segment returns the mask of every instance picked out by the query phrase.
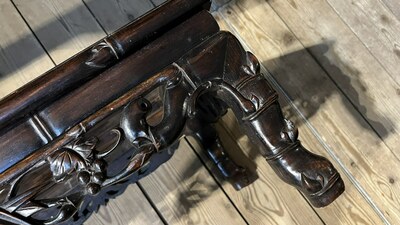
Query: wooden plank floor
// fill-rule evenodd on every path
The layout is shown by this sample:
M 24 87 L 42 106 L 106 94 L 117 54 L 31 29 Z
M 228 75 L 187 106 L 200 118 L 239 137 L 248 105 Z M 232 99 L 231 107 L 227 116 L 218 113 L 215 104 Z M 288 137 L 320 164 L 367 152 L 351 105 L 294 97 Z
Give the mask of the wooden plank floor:
M 397 171 L 400 166 L 400 75 L 400 6 L 397 0 L 319 0 L 234 0 L 212 13 L 222 28 L 235 34 L 245 46 L 257 56 L 262 64 L 262 71 L 280 93 L 280 100 L 285 114 L 299 126 L 300 137 L 307 148 L 330 159 L 342 175 L 346 185 L 346 191 L 333 205 L 320 209 L 313 208 L 299 192 L 280 181 L 244 135 L 240 133 L 232 113 L 228 113 L 217 126 L 225 145 L 232 155 L 256 170 L 259 178 L 253 184 L 238 192 L 218 175 L 215 168 L 202 151 L 199 145 L 190 138 L 184 138 L 173 158 L 154 173 L 128 188 L 125 193 L 110 201 L 89 219 L 85 224 L 334 224 L 400 224 L 400 177 Z M 162 3 L 162 0 L 0 0 L 0 99 L 8 94 L 103 37 Z M 243 160 L 241 150 L 248 159 Z

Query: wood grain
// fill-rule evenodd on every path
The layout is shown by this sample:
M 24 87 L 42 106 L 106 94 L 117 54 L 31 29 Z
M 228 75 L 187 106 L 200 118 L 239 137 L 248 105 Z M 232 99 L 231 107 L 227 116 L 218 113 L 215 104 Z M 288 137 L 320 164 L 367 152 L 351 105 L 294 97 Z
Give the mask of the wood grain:
M 383 224 L 383 223 L 356 188 L 346 176 L 342 176 L 346 185 L 346 191 L 332 204 L 324 208 L 314 208 L 323 221 L 327 224 Z M 233 114 L 230 111 L 223 119 L 218 127 L 221 133 L 230 136 L 232 140 L 236 140 L 239 144 L 240 148 L 245 152 L 247 157 L 252 158 L 261 158 L 257 164 L 258 166 L 258 170 L 263 170 L 263 173 L 259 173 L 260 176 L 266 176 L 270 177 L 275 175 L 272 170 L 271 172 L 266 162 L 260 155 L 251 150 L 256 148 L 249 139 L 241 133 L 238 124 L 235 119 Z M 324 148 L 315 135 L 307 126 L 304 125 L 299 128 L 300 135 L 304 145 L 314 152 L 317 152 L 330 160 L 334 164 L 337 169 L 341 167 L 325 152 Z M 285 109 L 285 114 L 292 113 L 296 113 L 293 108 L 289 106 L 287 101 L 284 99 L 280 101 Z M 287 186 L 279 187 L 278 192 L 286 193 L 289 191 Z M 294 215 L 304 215 L 304 207 L 302 210 Z M 283 202 L 293 203 L 290 199 L 282 199 Z M 345 171 L 341 170 L 341 175 L 345 174 Z
M 267 208 L 270 209 L 268 215 L 260 214 L 255 214 L 253 210 L 247 210 L 247 215 L 253 224 L 263 224 L 268 223 L 279 224 L 283 223 L 292 224 L 302 224 L 302 222 L 317 224 L 321 222 L 319 219 L 300 195 L 295 190 L 291 190 L 290 194 L 284 192 L 283 196 L 292 201 L 296 198 L 295 204 L 289 204 L 289 209 L 296 209 L 302 208 L 303 214 L 297 216 L 289 210 L 286 214 L 282 209 L 282 207 L 287 207 L 287 205 L 283 206 L 279 203 L 282 196 L 276 196 L 272 202 L 268 197 L 261 205 L 256 203 L 253 207 L 258 211 L 264 212 L 264 204 L 267 204 Z M 167 203 L 156 205 L 165 217 L 166 215 L 169 222 L 170 221 L 174 224 L 189 220 L 190 221 L 193 216 L 179 216 L 179 211 L 182 210 L 179 204 L 171 203 L 166 200 L 162 200 L 168 202 Z M 271 191 L 270 185 L 265 185 L 265 183 L 261 181 L 261 188 L 254 188 L 250 193 L 251 196 L 258 191 L 264 189 L 268 190 L 269 194 L 260 194 L 261 197 L 273 195 L 277 188 L 275 187 L 271 189 L 276 189 Z M 158 187 L 163 189 L 155 191 L 147 191 L 149 196 L 153 199 L 153 196 L 157 196 L 161 193 L 168 191 L 164 189 L 164 185 L 160 183 L 155 184 L 153 183 L 152 188 Z M 253 205 L 252 201 L 254 197 L 248 199 L 246 195 L 242 198 L 246 200 L 244 205 L 241 200 L 239 202 L 244 209 L 246 204 Z M 168 168 L 161 168 L 157 171 L 167 171 L 167 174 L 170 169 Z M 174 156 L 174 158 L 187 158 L 187 156 Z M 169 181 L 162 181 L 167 185 L 173 185 Z M 190 209 L 192 214 L 199 210 Z M 231 188 L 231 193 L 239 193 L 235 191 Z M 279 186 L 286 186 L 282 182 Z M 147 187 L 142 181 L 139 182 L 143 185 Z M 173 204 L 166 207 L 164 204 Z M 213 215 L 206 215 L 206 218 L 208 218 Z M 158 178 L 154 178 L 153 181 L 156 182 Z M 172 213 L 169 211 L 177 211 L 176 213 Z M 150 177 L 157 176 L 152 174 Z M 178 184 L 174 184 L 177 186 L 182 186 Z M 278 210 L 277 214 L 274 210 Z M 211 207 L 208 204 L 207 207 Z M 172 215 L 169 218 L 168 215 Z
M 394 14 L 399 21 L 400 19 L 400 2 L 396 0 L 381 0 L 381 2 L 383 2 L 388 9 L 393 13 L 391 14 Z
M 328 4 L 333 8 L 340 17 L 357 36 L 390 75 L 392 79 L 386 78 L 397 83 L 398 88 L 400 85 L 400 77 L 398 72 L 400 68 L 400 36 L 398 35 L 400 32 L 400 22 L 382 2 L 374 0 L 353 1 L 350 5 L 348 1 L 341 0 L 337 1 L 327 0 Z M 380 75 L 376 78 L 379 79 Z
M 160 5 L 168 0 L 151 0 L 152 3 L 156 6 Z
M 105 35 L 98 25 L 88 12 L 84 5 L 78 1 L 72 2 L 75 4 L 67 5 L 63 5 L 61 1 L 51 2 L 42 1 L 40 5 L 29 5 L 36 1 L 22 1 L 17 4 L 20 11 L 24 13 L 24 17 L 37 34 L 41 43 L 49 48 L 47 49 L 56 62 L 61 62 L 70 57 L 75 53 L 86 47 Z M 5 36 L 1 35 L 0 42 L 4 46 L 8 43 L 14 44 L 6 50 L 8 54 L 4 54 L 5 60 L 12 60 L 13 54 L 19 57 L 14 57 L 15 64 L 24 63 L 24 58 L 30 65 L 13 73 L 9 72 L 6 75 L 14 79 L 9 81 L 1 81 L 0 85 L 15 89 L 17 89 L 9 84 L 19 84 L 14 80 L 18 78 L 17 75 L 28 81 L 39 75 L 54 66 L 49 57 L 41 47 L 16 10 L 9 1 L 2 0 L 0 9 L 4 11 L 0 15 L 8 18 L 0 21 L 8 22 L 1 25 L 3 29 L 8 28 Z M 91 216 L 85 224 L 163 224 L 158 216 L 136 184 L 129 186 L 124 195 L 110 201 L 107 207 L 101 207 L 99 212 Z M 94 26 L 97 31 L 93 33 L 85 33 L 79 26 L 87 21 L 92 23 L 83 26 Z M 54 35 L 41 39 L 49 28 Z M 53 49 L 47 41 L 60 44 Z M 73 18 L 76 13 L 81 14 L 85 14 L 83 17 Z M 62 34 L 68 33 L 66 38 L 57 34 L 58 31 Z M 69 27 L 67 31 L 63 32 L 61 26 Z M 84 16 L 89 16 L 90 20 L 83 20 Z M 60 52 L 56 48 L 62 48 L 67 50 Z M 67 24 L 60 24 L 60 21 L 68 21 Z M 59 27 L 54 30 L 50 29 L 53 27 Z M 76 24 L 68 19 L 75 20 Z M 72 12 L 78 8 L 78 12 Z M 58 5 L 52 5 L 57 3 L 61 3 Z M 42 18 L 41 15 L 48 16 Z M 9 23 L 10 19 L 13 23 Z M 65 40 L 69 38 L 73 40 Z
M 194 153 L 186 141 L 181 141 L 180 146 L 172 158 L 153 173 L 139 181 L 167 222 L 169 224 L 213 224 L 217 225 L 222 224 L 246 224 L 227 197 L 222 191 L 218 185 Z
M 295 37 L 280 18 L 265 1 L 246 1 L 229 6 L 221 11 L 223 15 L 231 26 L 232 30 L 241 37 L 283 87 L 291 98 L 295 102 L 302 115 L 308 119 L 313 130 L 317 132 L 325 143 L 328 151 L 348 174 L 351 180 L 373 200 L 369 203 L 379 207 L 378 213 L 384 214 L 387 220 L 396 223 L 398 219 L 397 207 L 399 194 L 396 179 L 390 168 L 398 168 L 398 162 L 393 154 L 385 145 L 374 132 L 369 131 L 365 132 L 365 123 L 357 112 L 346 99 L 331 81 L 326 77 L 325 73 L 304 48 Z M 365 208 L 371 207 L 364 203 Z M 269 18 L 264 21 L 260 18 Z
M 26 83 L 53 67 L 54 65 L 48 56 L 22 19 L 19 14 L 10 1 L 6 0 L 0 0 L 0 28 L 2 32 L 0 36 L 0 99 L 14 91 Z
M 376 51 L 387 52 L 386 57 L 370 51 L 343 21 L 333 9 L 324 1 L 286 1 L 269 1 L 269 3 L 301 43 L 319 63 L 339 88 L 346 96 L 368 123 L 365 129 L 370 130 L 369 125 L 373 129 L 395 155 L 400 160 L 400 154 L 396 150 L 400 143 L 400 126 L 399 122 L 400 108 L 396 106 L 400 104 L 398 83 L 389 75 L 387 67 L 382 66 L 382 61 L 386 60 L 395 68 L 399 63 L 390 60 L 394 55 L 383 48 L 377 46 Z M 357 16 L 356 21 L 360 21 L 358 27 L 364 24 L 369 32 L 363 33 L 362 39 L 376 40 L 374 45 L 382 45 L 383 41 L 388 46 L 390 42 L 394 46 L 396 37 L 393 36 L 395 32 L 391 31 L 393 37 L 381 37 L 385 32 L 376 33 L 376 26 L 380 26 L 381 22 L 373 27 L 366 23 L 372 24 L 371 19 L 365 21 L 364 16 Z M 370 5 L 369 11 L 380 10 L 376 6 Z M 397 71 L 392 70 L 397 78 L 399 77 Z M 389 30 L 390 25 L 385 25 L 384 29 Z M 345 4 L 345 8 L 355 8 Z M 359 4 L 366 1 L 355 1 Z M 375 15 L 367 15 L 371 18 Z M 347 12 L 354 14 L 356 12 Z
M 184 147 L 178 151 L 181 156 L 174 156 L 179 162 L 192 162 L 190 161 L 182 161 L 180 158 L 193 160 L 193 164 L 178 164 L 169 161 L 168 164 L 173 166 L 166 166 L 157 170 L 156 174 L 151 174 L 149 178 L 139 181 L 140 184 L 144 187 L 147 194 L 153 202 L 157 203 L 156 206 L 168 223 L 175 224 L 180 224 L 192 221 L 210 224 L 219 224 L 218 222 L 237 224 L 243 224 L 242 219 L 212 178 L 208 177 L 206 169 L 204 167 L 195 156 L 187 154 Z M 198 180 L 193 180 L 190 187 L 181 184 L 180 181 L 184 182 L 182 177 L 175 177 L 178 181 L 163 179 L 164 174 L 184 173 L 192 169 L 200 171 L 195 177 L 200 177 L 198 182 L 205 182 L 205 184 L 195 184 Z M 108 24 L 120 24 L 121 18 L 110 17 L 110 14 L 98 14 L 94 13 L 102 26 L 106 28 L 102 21 L 109 20 Z M 172 192 L 173 188 L 178 188 L 178 192 L 173 192 L 177 195 L 182 197 L 175 202 L 171 203 L 169 198 L 163 200 L 163 193 Z M 198 199 L 203 197 L 204 192 L 195 193 L 198 187 L 211 196 L 204 197 L 208 200 Z M 126 8 L 126 14 L 132 13 L 129 8 Z M 108 13 L 115 14 L 110 10 L 117 7 L 110 7 Z M 208 184 L 213 189 L 206 190 Z M 182 198 L 184 195 L 190 198 L 187 200 Z M 152 183 L 146 182 L 146 179 L 151 180 L 152 177 Z M 187 210 L 189 214 L 184 214 Z M 164 202 L 167 206 L 161 204 Z M 175 167 L 179 165 L 183 167 Z M 193 203 L 194 205 L 189 205 Z
M 347 171 L 341 170 L 340 172 L 345 182 L 346 190 L 341 197 L 340 197 L 328 207 L 320 209 L 315 209 L 325 224 L 383 224 L 383 222 L 364 198 L 359 192 L 354 184 L 350 181 L 348 177 L 344 175 Z M 300 137 L 305 147 L 315 152 L 322 155 L 330 160 L 336 168 L 342 168 L 331 155 L 327 154 L 326 150 L 323 145 L 318 139 L 319 138 L 306 124 L 306 122 L 291 104 L 297 104 L 286 97 L 286 93 L 275 83 L 274 85 L 280 96 L 280 102 L 286 116 L 295 121 L 299 126 Z M 221 134 L 225 134 L 231 140 L 238 141 L 241 151 L 244 151 L 249 158 L 260 157 L 258 153 L 252 153 L 251 149 L 256 149 L 245 135 L 241 134 L 238 124 L 231 111 L 226 115 L 222 120 L 218 126 Z M 214 13 L 214 16 L 223 30 L 230 30 L 229 24 L 230 20 L 223 20 L 221 13 Z M 270 170 L 266 164 L 266 160 L 259 160 L 258 165 L 263 165 L 263 168 L 258 167 L 258 170 Z M 268 71 L 262 70 L 269 80 L 274 81 Z M 288 187 L 282 186 L 277 191 L 286 192 Z M 270 172 L 263 172 L 267 177 L 275 175 Z M 236 153 L 232 152 L 232 148 L 227 148 L 234 157 Z M 282 201 L 288 201 L 283 198 Z M 291 203 L 293 201 L 287 200 Z
M 197 154 L 206 162 L 206 166 L 210 169 L 226 193 L 234 204 L 238 209 L 249 224 L 321 224 L 322 222 L 300 194 L 294 189 L 289 187 L 282 182 L 276 182 L 276 179 L 279 179 L 265 161 L 258 153 L 254 147 L 247 144 L 242 148 L 237 144 L 238 139 L 231 137 L 230 132 L 238 129 L 238 127 L 230 127 L 230 129 L 219 129 L 220 135 L 224 142 L 226 148 L 236 160 L 242 161 L 244 154 L 237 154 L 245 149 L 252 160 L 244 160 L 241 165 L 246 165 L 253 170 L 257 169 L 259 178 L 256 182 L 237 192 L 231 184 L 227 182 L 219 175 L 220 173 L 213 163 L 209 159 L 205 154 L 198 143 L 192 137 L 186 137 L 190 145 Z M 212 14 L 217 20 L 222 30 L 226 30 L 228 26 L 225 21 L 220 18 L 218 13 Z M 234 122 L 234 118 L 230 118 L 229 122 Z
M 106 225 L 110 224 L 133 225 L 140 224 L 159 225 L 163 224 L 163 223 L 149 203 L 142 193 L 138 186 L 135 184 L 130 184 L 126 190 L 123 195 L 121 195 L 116 198 L 109 201 L 106 206 L 101 206 L 98 212 L 92 215 L 85 223 L 86 224 Z
M 217 127 L 224 145 L 231 156 L 236 158 L 243 157 L 240 151 L 245 151 L 247 156 L 251 162 L 248 166 L 253 169 L 257 168 L 258 178 L 255 182 L 239 191 L 236 191 L 230 183 L 226 182 L 222 176 L 218 176 L 219 172 L 215 165 L 209 159 L 204 153 L 199 144 L 193 139 L 189 137 L 189 142 L 193 148 L 201 157 L 205 161 L 207 166 L 213 173 L 224 190 L 249 224 L 324 224 L 296 189 L 290 187 L 281 181 L 268 165 L 264 158 L 258 153 L 256 148 L 240 138 L 231 136 L 232 130 L 239 127 L 230 127 L 229 130 L 219 125 Z M 234 121 L 233 116 L 227 120 Z M 246 162 L 241 162 L 241 165 L 246 165 Z
M 34 0 L 30 1 L 20 0 L 14 0 L 16 6 L 21 13 L 53 60 L 58 64 L 62 62 L 105 36 L 104 32 L 85 6 L 80 0 L 71 0 L 67 1 L 59 0 Z
M 147 12 L 154 8 L 154 6 L 151 1 L 147 0 L 84 0 L 85 4 L 86 4 L 93 14 L 99 21 L 101 25 L 107 33 L 111 33 L 116 30 L 122 27 L 128 23 L 136 19 Z
M 389 150 L 398 144 L 398 135 L 388 134 L 384 137 L 389 149 L 371 129 L 371 124 L 380 135 L 397 124 L 397 108 L 386 108 L 393 103 L 392 92 L 396 93 L 396 86 L 390 89 L 384 77 L 389 77 L 385 63 L 378 60 L 372 48 L 385 40 L 376 32 L 365 33 L 364 27 L 346 28 L 352 21 L 339 24 L 337 15 L 340 11 L 327 10 L 328 4 L 303 1 L 278 2 L 270 1 L 272 8 L 262 1 L 250 0 L 245 4 L 234 5 L 220 11 L 228 28 L 240 35 L 284 88 L 297 108 L 284 104 L 289 116 L 296 118 L 299 110 L 309 121 L 297 119 L 298 123 L 310 125 L 300 127 L 301 138 L 306 146 L 332 160 L 337 168 L 341 168 L 347 187 L 345 194 L 329 207 L 315 210 L 326 224 L 382 224 L 381 220 L 370 205 L 377 206 L 389 222 L 399 223 L 398 200 L 398 177 L 392 169 L 399 167 L 395 154 Z M 260 178 L 257 182 L 238 193 L 228 184 L 219 179 L 224 190 L 244 216 L 244 221 L 194 154 L 186 142 L 182 142 L 182 147 L 173 158 L 174 166 L 168 164 L 141 182 L 165 218 L 172 224 L 203 223 L 208 224 L 243 223 L 256 224 L 318 224 L 322 223 L 298 192 L 283 183 L 272 183 L 274 174 L 262 158 L 250 151 L 248 156 L 256 159 Z M 139 10 L 123 0 L 121 5 L 113 1 L 104 2 L 93 8 L 92 1 L 85 1 L 91 12 L 79 1 L 15 0 L 16 5 L 53 59 L 58 63 L 106 35 L 101 27 L 111 33 Z M 0 60 L 2 70 L 0 74 L 0 92 L 7 89 L 16 90 L 11 85 L 19 86 L 54 66 L 9 1 L 0 0 L 0 18 L 4 18 L 0 24 L 6 31 L 0 38 Z M 90 219 L 89 224 L 129 223 L 144 224 L 141 218 L 148 216 L 157 224 L 162 223 L 136 186 L 132 185 L 127 191 Z M 231 143 L 230 147 L 234 150 L 252 148 L 248 141 L 237 132 L 230 117 L 220 127 L 226 140 L 239 139 L 239 147 Z M 379 42 L 366 47 L 361 44 L 367 41 L 356 40 L 356 36 L 369 35 Z M 324 52 L 325 47 L 317 44 L 332 39 L 336 42 Z M 368 203 L 357 188 L 364 190 L 373 202 Z M 326 77 L 326 71 L 331 77 L 334 73 L 334 84 Z M 350 75 L 351 81 L 341 76 L 341 72 Z M 140 211 L 135 204 L 144 205 L 144 211 Z M 367 90 L 366 96 L 359 96 L 363 89 Z M 91 13 L 96 16 L 101 25 L 97 24 Z M 365 122 L 360 113 L 367 117 L 369 124 Z M 375 88 L 377 83 L 382 84 L 382 88 Z M 288 79 L 288 74 L 298 77 Z M 153 0 L 154 5 L 163 1 Z M 397 68 L 389 63 L 387 67 Z M 366 110 L 362 110 L 363 105 L 368 106 Z M 391 32 L 398 28 L 391 27 Z M 311 47 L 304 51 L 304 46 Z M 389 47 L 382 54 L 388 53 Z M 354 103 L 348 102 L 347 97 Z

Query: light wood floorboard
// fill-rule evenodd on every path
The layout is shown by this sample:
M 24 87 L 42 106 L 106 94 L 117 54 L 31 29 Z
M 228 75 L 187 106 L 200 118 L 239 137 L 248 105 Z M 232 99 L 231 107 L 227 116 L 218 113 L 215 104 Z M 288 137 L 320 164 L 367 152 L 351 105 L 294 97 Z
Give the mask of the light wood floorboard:
M 349 2 L 348 0 L 327 0 L 327 2 L 362 42 L 393 79 L 389 79 L 397 83 L 397 88 L 400 88 L 400 78 L 399 74 L 400 66 L 400 36 L 398 35 L 400 32 L 400 22 L 392 12 L 382 2 L 375 0 L 366 0 Z
M 171 159 L 150 175 L 144 178 L 139 182 L 143 187 L 165 219 L 168 224 L 179 224 L 183 225 L 190 224 L 210 224 L 218 225 L 222 224 L 243 225 L 247 223 L 245 222 L 215 181 L 194 153 L 186 141 L 182 140 L 179 147 Z
M 3 71 L 12 69 L 16 71 L 5 74 L 14 79 L 22 78 L 28 81 L 53 67 L 54 65 L 51 58 L 57 63 L 61 62 L 105 36 L 104 32 L 100 27 L 81 1 L 70 2 L 64 1 L 41 1 L 37 0 L 29 1 L 15 1 L 18 9 L 23 15 L 23 17 L 30 26 L 26 25 L 17 10 L 8 0 L 1 0 L 0 4 L 2 12 L 0 16 L 4 16 L 2 27 L 8 27 L 7 36 L 0 36 L 0 42 L 7 52 L 3 55 L 5 59 L 17 65 L 21 64 L 22 69 L 14 68 L 10 69 L 1 64 L 1 68 Z M 107 207 L 101 207 L 99 213 L 92 215 L 86 224 L 107 224 L 111 221 L 112 224 L 163 224 L 159 217 L 149 203 L 137 185 L 133 184 L 126 191 L 124 195 L 110 201 Z M 26 82 L 6 81 L 0 81 L 0 90 L 6 90 L 2 87 L 9 87 L 13 84 L 17 85 Z M 29 30 L 29 26 L 33 31 L 39 40 L 36 40 L 34 34 Z M 23 63 L 30 66 L 25 70 Z M 13 21 L 12 25 L 7 21 Z M 42 43 L 45 49 L 38 42 Z M 85 31 L 85 27 L 89 29 Z
M 120 28 L 144 14 L 149 11 L 155 7 L 153 3 L 148 0 L 84 0 L 85 3 L 92 12 L 94 16 L 98 19 L 100 24 L 104 28 L 107 33 L 111 33 Z
M 88 225 L 92 224 L 99 225 L 138 225 L 142 224 L 157 225 L 163 225 L 163 222 L 156 213 L 139 188 L 136 184 L 133 184 L 128 186 L 128 187 L 123 194 L 109 201 L 106 206 L 102 206 L 97 213 L 92 216 L 84 223 Z
M 70 0 L 66 1 L 62 0 L 14 0 L 15 4 L 33 31 L 47 51 L 55 63 L 59 64 L 105 36 L 104 32 L 89 11 L 80 0 Z
M 396 0 L 380 0 L 380 2 L 384 3 L 389 10 L 395 15 L 398 20 L 400 20 L 400 2 Z
M 227 130 L 222 128 L 218 124 L 218 129 L 220 133 L 220 137 L 223 141 L 225 148 L 229 150 L 231 156 L 236 158 L 236 161 L 240 162 L 240 157 L 243 157 L 241 151 L 248 153 L 244 155 L 247 159 L 239 165 L 246 165 L 253 169 L 257 169 L 256 171 L 258 178 L 255 182 L 239 191 L 236 191 L 231 184 L 224 179 L 220 174 L 214 163 L 208 158 L 199 144 L 189 137 L 188 140 L 191 145 L 213 173 L 216 178 L 224 190 L 249 224 L 255 225 L 274 224 L 323 224 L 323 222 L 313 210 L 307 202 L 299 193 L 295 188 L 288 188 L 278 177 L 267 164 L 266 160 L 259 155 L 256 148 L 247 142 L 244 144 L 238 139 L 232 135 Z M 231 116 L 228 120 L 233 119 Z
M 0 99 L 14 91 L 18 88 L 42 74 L 54 66 L 54 65 L 35 37 L 32 33 L 10 1 L 6 0 L 0 0 L 0 27 L 1 31 L 0 40 Z
M 291 13 L 280 11 L 279 16 L 266 1 L 238 1 L 220 10 L 222 15 L 231 26 L 232 30 L 240 36 L 284 89 L 299 110 L 322 141 L 335 161 L 339 163 L 349 178 L 376 209 L 379 216 L 384 217 L 385 222 L 389 221 L 398 224 L 398 187 L 395 181 L 397 176 L 389 168 L 398 168 L 398 162 L 394 154 L 368 126 L 360 115 L 347 100 L 347 98 L 327 76 L 326 72 L 304 46 L 314 46 L 311 42 L 305 45 L 296 38 L 294 31 L 287 28 L 286 21 L 282 21 L 283 14 L 289 15 Z M 302 33 L 312 33 L 318 31 L 310 30 Z M 364 207 L 370 207 L 366 202 Z M 315 46 L 321 42 L 314 42 Z M 293 19 L 293 28 L 296 21 Z M 297 21 L 301 21 L 298 17 Z
M 399 87 L 393 77 L 400 78 L 396 71 L 392 76 L 388 73 L 388 69 L 382 66 L 382 62 L 390 64 L 394 67 L 399 63 L 391 60 L 395 54 L 389 54 L 386 46 L 376 50 L 386 54 L 386 56 L 379 55 L 367 48 L 360 38 L 356 36 L 352 30 L 356 30 L 365 25 L 370 32 L 363 35 L 362 39 L 372 39 L 367 43 L 382 44 L 385 38 L 385 44 L 390 43 L 395 44 L 396 39 L 394 31 L 390 31 L 392 35 L 390 39 L 382 37 L 383 33 L 374 32 L 379 25 L 372 26 L 371 19 L 366 20 L 361 16 L 357 16 L 359 23 L 355 22 L 350 29 L 326 1 L 294 0 L 290 1 L 268 1 L 273 10 L 277 13 L 292 33 L 317 61 L 347 98 L 368 123 L 365 127 L 367 131 L 376 132 L 399 161 L 400 153 L 396 150 L 400 143 L 400 109 Z M 349 0 L 347 8 L 354 7 Z M 396 26 L 388 26 L 384 29 L 389 30 Z M 354 11 L 347 14 L 357 15 Z M 380 10 L 375 7 L 369 10 Z M 258 3 L 254 2 L 253 6 Z M 355 1 L 361 3 L 362 1 Z
M 255 183 L 238 192 L 218 174 L 215 167 L 205 155 L 199 145 L 190 138 L 184 138 L 173 158 L 152 174 L 139 182 L 150 202 L 136 184 L 131 185 L 122 195 L 112 200 L 89 219 L 86 224 L 164 224 L 156 210 L 168 224 L 400 224 L 400 178 L 395 168 L 400 168 L 400 154 L 397 150 L 400 143 L 400 106 L 399 45 L 400 5 L 394 0 L 364 0 L 360 1 L 332 0 L 315 1 L 309 0 L 236 0 L 219 9 L 214 15 L 221 27 L 234 33 L 261 61 L 265 75 L 279 91 L 284 114 L 299 125 L 301 139 L 307 148 L 330 159 L 341 174 L 346 184 L 346 192 L 330 206 L 320 209 L 313 209 L 298 191 L 280 181 L 266 162 L 254 149 L 247 137 L 242 134 L 231 112 L 227 114 L 217 126 L 225 145 L 233 157 L 257 171 L 259 178 Z M 0 37 L 0 99 L 29 81 L 151 9 L 166 0 L 12 0 L 0 0 L 0 27 L 3 33 Z M 243 157 L 242 150 L 248 159 Z

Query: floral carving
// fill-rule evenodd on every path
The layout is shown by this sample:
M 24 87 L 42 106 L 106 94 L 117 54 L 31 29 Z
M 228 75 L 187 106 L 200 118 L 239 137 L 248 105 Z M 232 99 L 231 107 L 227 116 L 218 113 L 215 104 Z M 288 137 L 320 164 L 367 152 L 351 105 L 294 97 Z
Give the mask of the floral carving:
M 86 170 L 93 161 L 93 151 L 95 147 L 97 142 L 97 138 L 91 138 L 91 139 L 83 141 L 80 139 L 75 140 L 72 144 L 68 144 L 61 149 L 57 151 L 53 155 L 49 157 L 50 168 L 56 181 L 62 181 L 72 173 L 77 171 Z

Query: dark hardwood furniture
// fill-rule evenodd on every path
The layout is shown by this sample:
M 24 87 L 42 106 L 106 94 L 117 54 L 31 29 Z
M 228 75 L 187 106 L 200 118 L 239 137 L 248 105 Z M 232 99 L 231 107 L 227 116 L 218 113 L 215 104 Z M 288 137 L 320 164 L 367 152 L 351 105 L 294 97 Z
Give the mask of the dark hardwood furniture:
M 213 18 L 206 10 L 210 3 L 205 0 L 171 0 L 141 18 L 102 40 L 0 101 L 0 221 L 18 224 L 38 224 L 81 223 L 105 200 L 122 192 L 127 185 L 150 173 L 172 156 L 182 135 L 191 135 L 199 141 L 225 177 L 239 190 L 251 182 L 248 170 L 236 164 L 223 149 L 213 124 L 231 108 L 248 136 L 260 149 L 267 161 L 283 181 L 294 186 L 304 194 L 315 207 L 327 206 L 344 191 L 344 185 L 338 173 L 329 161 L 304 149 L 297 137 L 297 131 L 293 123 L 283 117 L 277 98 L 277 94 L 260 72 L 259 63 L 254 55 L 245 51 L 235 37 L 230 33 L 221 31 Z

